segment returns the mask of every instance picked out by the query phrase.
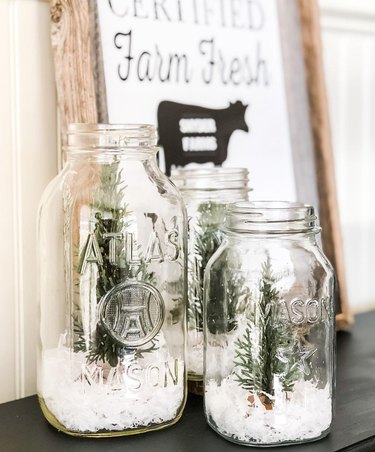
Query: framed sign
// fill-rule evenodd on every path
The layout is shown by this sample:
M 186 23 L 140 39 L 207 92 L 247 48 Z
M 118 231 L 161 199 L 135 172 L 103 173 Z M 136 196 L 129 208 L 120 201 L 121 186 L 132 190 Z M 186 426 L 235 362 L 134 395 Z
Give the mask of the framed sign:
M 249 168 L 253 199 L 297 200 L 318 206 L 323 233 L 323 248 L 336 270 L 340 296 L 337 311 L 338 326 L 343 329 L 350 324 L 336 195 L 330 134 L 322 64 L 318 10 L 316 0 L 51 0 L 52 38 L 56 67 L 56 75 L 62 132 L 70 122 L 150 123 L 158 125 L 161 146 L 160 165 L 168 174 L 175 166 L 202 165 L 245 166 Z

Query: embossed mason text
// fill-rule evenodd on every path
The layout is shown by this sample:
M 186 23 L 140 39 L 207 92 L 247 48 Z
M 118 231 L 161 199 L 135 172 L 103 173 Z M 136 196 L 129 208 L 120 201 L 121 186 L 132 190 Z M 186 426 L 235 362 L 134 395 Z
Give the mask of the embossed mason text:
M 148 389 L 166 387 L 172 385 L 178 385 L 181 374 L 183 368 L 182 364 L 177 358 L 172 361 L 156 362 L 143 366 L 134 362 L 117 366 L 112 368 L 107 372 L 101 367 L 94 364 L 90 365 L 82 365 L 80 379 L 83 389 L 94 384 L 100 387 L 105 391 L 125 388 L 130 391 L 137 391 L 143 389 L 150 388 Z

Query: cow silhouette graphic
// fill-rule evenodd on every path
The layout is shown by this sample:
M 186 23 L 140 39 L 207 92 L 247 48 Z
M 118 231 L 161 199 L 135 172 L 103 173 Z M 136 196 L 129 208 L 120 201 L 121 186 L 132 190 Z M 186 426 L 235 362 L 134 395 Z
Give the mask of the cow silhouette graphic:
M 235 130 L 249 131 L 245 119 L 246 105 L 239 101 L 230 104 L 226 109 L 210 109 L 199 106 L 177 103 L 169 101 L 163 101 L 159 104 L 157 113 L 159 134 L 159 143 L 164 149 L 166 172 L 169 176 L 172 165 L 183 166 L 191 162 L 201 163 L 212 162 L 216 165 L 221 165 L 227 158 L 229 139 Z

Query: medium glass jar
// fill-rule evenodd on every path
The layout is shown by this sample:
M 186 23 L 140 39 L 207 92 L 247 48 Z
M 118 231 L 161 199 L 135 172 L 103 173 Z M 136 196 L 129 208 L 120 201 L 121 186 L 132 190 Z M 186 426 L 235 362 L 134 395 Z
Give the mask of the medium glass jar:
M 131 125 L 78 124 L 69 126 L 66 164 L 61 173 L 48 186 L 42 198 L 38 222 L 39 248 L 40 350 L 38 356 L 38 394 L 41 407 L 47 420 L 58 429 L 73 435 L 100 436 L 122 435 L 158 429 L 176 422 L 181 417 L 186 397 L 185 344 L 186 276 L 186 238 L 187 220 L 185 208 L 178 190 L 159 169 L 156 162 L 156 132 L 154 127 L 146 125 Z
M 331 429 L 335 370 L 334 289 L 334 275 L 332 267 L 317 244 L 316 237 L 320 230 L 313 207 L 295 203 L 271 202 L 254 202 L 231 204 L 225 223 L 225 239 L 217 252 L 207 265 L 205 279 L 205 412 L 208 423 L 214 430 L 227 439 L 240 444 L 269 446 L 312 441 L 326 436 Z
M 202 169 L 192 168 L 177 169 L 172 175 L 172 179 L 181 192 L 186 205 L 189 219 L 188 266 L 188 341 L 188 348 L 187 355 L 189 380 L 196 381 L 203 381 L 203 282 L 204 272 L 208 261 L 221 244 L 222 238 L 222 227 L 226 208 L 228 204 L 238 201 L 246 201 L 248 197 L 248 170 L 244 168 L 228 168 L 215 167 Z M 200 392 L 198 386 L 193 392 Z

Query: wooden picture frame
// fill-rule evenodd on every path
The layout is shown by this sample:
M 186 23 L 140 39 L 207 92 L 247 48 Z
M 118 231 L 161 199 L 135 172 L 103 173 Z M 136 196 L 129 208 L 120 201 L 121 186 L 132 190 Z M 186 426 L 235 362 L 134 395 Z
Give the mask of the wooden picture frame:
M 337 328 L 346 329 L 352 322 L 348 304 L 341 233 L 335 183 L 333 158 L 327 100 L 323 69 L 318 5 L 316 0 L 277 0 L 281 45 L 288 110 L 292 152 L 295 165 L 296 190 L 299 198 L 319 206 L 320 220 L 322 228 L 322 242 L 325 253 L 335 268 L 339 290 L 339 298 L 336 311 Z M 67 124 L 73 122 L 108 122 L 103 61 L 101 50 L 99 25 L 96 0 L 51 0 L 52 43 L 55 61 L 57 90 L 62 138 L 64 140 Z

